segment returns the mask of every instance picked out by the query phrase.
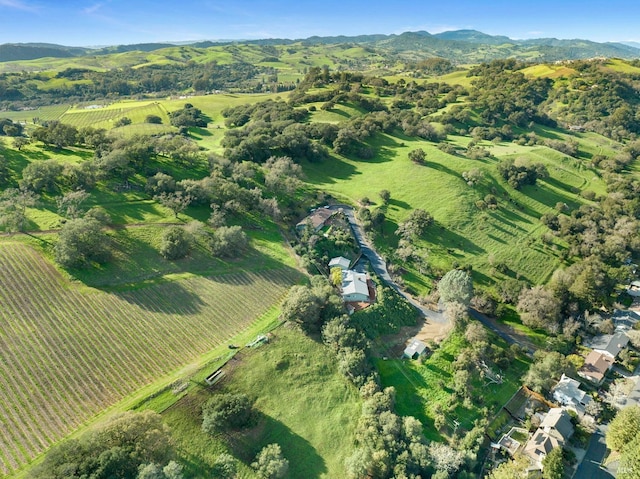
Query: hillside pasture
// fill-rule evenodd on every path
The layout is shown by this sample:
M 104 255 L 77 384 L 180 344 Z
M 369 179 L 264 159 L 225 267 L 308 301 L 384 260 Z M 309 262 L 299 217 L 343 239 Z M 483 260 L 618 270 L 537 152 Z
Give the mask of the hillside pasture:
M 397 245 L 397 237 L 393 234 L 398 224 L 407 217 L 412 209 L 421 208 L 432 214 L 437 222 L 416 242 L 426 250 L 430 264 L 445 271 L 454 263 L 473 265 L 475 280 L 482 284 L 490 283 L 489 277 L 494 275 L 489 259 L 505 263 L 510 272 L 534 283 L 544 282 L 558 265 L 561 244 L 545 244 L 540 238 L 547 230 L 539 221 L 540 216 L 554 209 L 556 204 L 562 202 L 574 208 L 587 201 L 579 196 L 579 190 L 590 189 L 601 195 L 605 189 L 603 180 L 581 160 L 570 158 L 550 148 L 521 146 L 514 143 L 482 143 L 492 154 L 492 158 L 477 160 L 442 152 L 433 143 L 379 134 L 369 143 L 378 153 L 372 160 L 357 160 L 340 156 L 334 156 L 321 162 L 303 164 L 307 178 L 312 187 L 334 194 L 337 198 L 356 204 L 363 196 L 379 203 L 378 192 L 383 189 L 391 191 L 391 200 L 385 208 L 387 221 L 376 242 L 380 249 L 389 251 Z M 515 190 L 497 173 L 496 164 L 504 158 L 524 158 L 546 164 L 550 177 L 540 180 L 537 185 Z M 461 173 L 477 167 L 485 176 L 477 186 L 468 186 Z M 480 209 L 475 205 L 488 194 L 493 194 L 499 203 L 497 209 Z M 408 158 L 408 152 L 421 147 L 426 153 L 425 165 L 414 164 Z M 465 138 L 451 136 L 451 142 L 463 146 Z M 420 292 L 425 288 L 418 282 L 414 285 Z
M 278 301 L 299 276 L 292 268 L 282 267 L 257 272 L 241 271 L 215 276 L 191 276 L 181 281 L 168 281 L 122 292 L 107 293 L 67 282 L 54 267 L 33 249 L 23 244 L 5 242 L 0 245 L 0 338 L 3 355 L 0 371 L 0 474 L 8 474 L 22 467 L 46 449 L 100 412 L 143 386 L 176 369 L 197 361 L 199 357 L 243 330 Z
M 283 327 L 274 331 L 269 342 L 253 350 L 241 351 L 225 369 L 229 373 L 222 386 L 226 391 L 246 394 L 255 401 L 255 408 L 258 412 L 258 425 L 247 431 L 210 437 L 201 431 L 201 412 L 203 403 L 211 396 L 211 392 L 203 389 L 195 390 L 163 413 L 164 419 L 172 429 L 177 445 L 178 452 L 192 477 L 208 477 L 217 454 L 230 450 L 242 463 L 239 477 L 254 477 L 247 468 L 261 447 L 277 441 L 290 464 L 288 478 L 331 478 L 346 477 L 345 459 L 353 452 L 354 430 L 361 411 L 361 400 L 357 391 L 337 369 L 334 355 L 327 352 L 326 347 L 297 330 Z

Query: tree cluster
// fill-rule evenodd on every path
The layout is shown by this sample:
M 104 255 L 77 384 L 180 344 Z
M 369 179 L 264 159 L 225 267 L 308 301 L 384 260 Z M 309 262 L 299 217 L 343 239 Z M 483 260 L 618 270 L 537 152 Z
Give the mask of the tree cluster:
M 187 102 L 182 109 L 175 110 L 169 114 L 171 125 L 178 127 L 206 127 L 209 119 L 203 114 L 201 110 L 195 107 L 191 104 Z
M 427 228 L 433 224 L 434 220 L 430 214 L 424 210 L 420 209 L 414 209 L 407 218 L 400 223 L 396 231 L 396 234 L 406 240 L 409 240 L 419 238 L 424 233 Z
M 253 405 L 249 397 L 241 393 L 223 393 L 214 395 L 203 405 L 203 415 L 202 430 L 206 433 L 212 435 L 232 429 L 240 429 L 246 427 L 250 424 L 253 413 Z
M 512 187 L 517 190 L 526 185 L 535 185 L 538 179 L 548 177 L 548 172 L 545 166 L 541 163 L 537 163 L 531 164 L 525 160 L 519 158 L 515 160 L 511 159 L 506 159 L 500 162 L 497 166 L 498 172 L 508 183 Z
M 160 415 L 150 410 L 141 413 L 127 412 L 116 416 L 99 429 L 92 430 L 77 438 L 67 440 L 53 447 L 47 454 L 42 463 L 35 467 L 29 476 L 34 479 L 73 479 L 122 477 L 144 479 L 154 478 L 163 479 L 182 479 L 182 467 L 170 459 L 174 456 L 172 439 L 168 427 L 163 423 Z
M 383 391 L 379 391 L 366 398 L 362 408 L 362 414 L 359 420 L 356 432 L 356 450 L 347 460 L 347 470 L 350 477 L 357 479 L 368 477 L 386 478 L 399 477 L 416 478 L 428 471 L 431 461 L 430 451 L 422 432 L 422 424 L 413 417 L 400 417 L 393 412 L 395 399 L 395 392 L 392 388 L 388 388 Z
M 14 122 L 10 119 L 6 118 L 0 118 L 0 136 L 4 136 L 17 137 L 22 135 L 24 127 L 21 123 Z
M 609 448 L 620 453 L 620 460 L 619 477 L 622 479 L 632 479 L 640 477 L 640 406 L 627 406 L 619 412 L 610 424 L 606 434 L 606 443 Z
M 310 285 L 305 286 L 299 285 L 291 288 L 284 301 L 282 307 L 281 319 L 298 324 L 306 331 L 311 332 L 319 332 L 326 321 L 342 314 L 343 308 L 343 304 L 342 299 L 338 296 L 333 288 L 320 276 L 313 276 Z

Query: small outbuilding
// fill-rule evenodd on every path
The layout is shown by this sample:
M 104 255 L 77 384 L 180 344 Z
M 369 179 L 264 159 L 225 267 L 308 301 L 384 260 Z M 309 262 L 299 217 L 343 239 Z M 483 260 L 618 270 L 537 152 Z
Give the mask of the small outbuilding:
M 635 281 L 630 282 L 630 283 L 627 288 L 626 291 L 629 295 L 635 298 L 640 296 L 640 281 L 635 280 Z
M 415 359 L 419 357 L 424 354 L 428 346 L 422 341 L 414 338 L 405 349 L 403 355 L 410 359 Z
M 332 258 L 329 263 L 329 268 L 331 269 L 335 267 L 337 267 L 341 269 L 342 270 L 348 270 L 350 265 L 350 260 L 344 257 L 340 256 L 338 257 Z

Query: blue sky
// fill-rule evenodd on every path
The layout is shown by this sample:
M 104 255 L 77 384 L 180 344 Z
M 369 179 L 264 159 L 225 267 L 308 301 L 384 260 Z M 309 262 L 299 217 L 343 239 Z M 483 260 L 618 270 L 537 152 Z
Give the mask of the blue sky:
M 0 0 L 0 43 L 15 42 L 44 42 L 83 46 L 169 41 L 190 41 L 212 39 L 303 38 L 315 35 L 351 35 L 375 33 L 389 34 L 420 30 L 436 33 L 448 30 L 471 29 L 518 38 L 552 37 L 561 38 L 584 38 L 596 41 L 640 41 L 640 3 L 636 0 L 612 0 L 604 1 L 582 0 L 539 0 L 535 1 L 505 0 L 407 0 L 403 1 L 297 0 L 183 0 Z

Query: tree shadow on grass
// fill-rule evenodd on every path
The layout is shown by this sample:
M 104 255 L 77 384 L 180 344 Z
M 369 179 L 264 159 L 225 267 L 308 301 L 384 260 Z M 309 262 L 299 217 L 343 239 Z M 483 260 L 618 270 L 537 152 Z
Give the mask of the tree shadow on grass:
M 426 411 L 427 403 L 422 392 L 430 388 L 436 388 L 437 384 L 430 384 L 426 381 L 425 377 L 413 368 L 408 366 L 410 360 L 377 360 L 377 368 L 380 373 L 382 385 L 384 387 L 394 386 L 396 393 L 396 410 L 399 415 L 406 416 L 412 416 L 420 420 L 427 430 L 434 430 L 433 420 L 427 416 Z
M 534 131 L 538 136 L 549 139 L 560 140 L 566 140 L 565 138 L 557 134 L 556 129 L 552 129 L 541 125 L 535 125 Z M 565 130 L 561 130 L 563 131 L 569 133 Z
M 189 129 L 190 132 L 195 133 L 201 136 L 212 136 L 212 132 L 206 128 L 198 127 L 193 127 Z
M 268 415 L 260 414 L 257 426 L 245 434 L 236 436 L 230 439 L 229 443 L 233 454 L 247 464 L 250 465 L 262 448 L 269 444 L 276 443 L 280 445 L 283 455 L 289 462 L 289 471 L 286 477 L 293 478 L 318 478 L 325 475 L 328 471 L 325 461 L 318 453 L 311 443 L 291 430 L 287 425 Z
M 535 195 L 530 195 L 537 201 L 553 209 L 557 203 L 566 203 L 572 209 L 577 207 L 579 205 L 571 198 L 558 193 L 544 183 L 539 183 L 536 187 L 539 191 Z M 548 184 L 560 189 L 566 189 L 567 194 L 571 194 L 567 185 L 549 178 L 544 181 Z M 526 191 L 526 194 L 530 194 L 530 191 Z
M 406 210 L 411 208 L 411 207 L 407 202 L 396 199 L 392 197 L 392 198 L 389 199 L 388 203 L 389 205 L 397 208 L 401 208 Z
M 428 362 L 423 366 L 438 375 L 446 377 L 451 377 L 450 373 L 435 365 Z
M 307 182 L 315 185 L 320 184 L 333 184 L 337 182 L 336 180 L 344 180 L 351 179 L 353 176 L 361 174 L 355 166 L 342 160 L 335 156 L 330 155 L 328 158 L 318 162 L 305 162 L 305 169 L 314 173 L 310 175 L 307 173 Z
M 11 169 L 12 175 L 11 175 L 16 181 L 17 186 L 17 179 L 21 177 L 21 173 L 24 168 L 29 164 L 29 160 L 26 158 L 31 155 L 29 155 L 25 152 L 20 152 L 10 149 L 4 149 L 0 144 L 0 155 L 4 157 L 7 161 L 7 166 L 10 171 Z
M 170 314 L 191 315 L 199 313 L 206 305 L 199 295 L 185 288 L 182 282 L 177 281 L 173 281 L 162 284 L 151 290 L 143 292 L 141 291 L 132 291 L 115 294 L 120 298 L 135 306 L 142 308 L 147 311 L 158 313 Z
M 324 110 L 327 111 L 328 113 L 332 113 L 346 118 L 351 118 L 351 115 L 347 112 L 341 109 L 337 108 L 331 108 Z
M 487 234 L 488 237 L 494 241 L 495 241 L 502 244 L 507 244 L 507 242 L 503 239 L 491 234 Z M 497 228 L 500 229 L 502 228 Z M 494 226 L 495 228 L 495 225 Z
M 423 237 L 426 240 L 434 244 L 440 245 L 448 249 L 457 248 L 469 254 L 482 254 L 486 251 L 467 238 L 456 233 L 440 225 L 433 225 L 427 229 L 427 231 Z
M 426 161 L 424 164 L 424 166 L 446 173 L 455 177 L 461 177 L 459 173 L 447 167 L 440 163 L 436 162 Z

